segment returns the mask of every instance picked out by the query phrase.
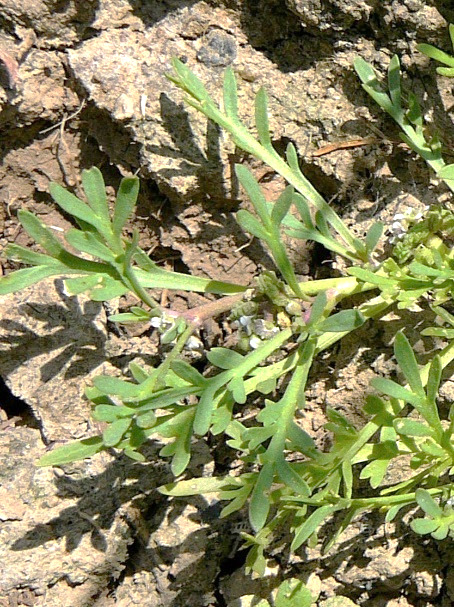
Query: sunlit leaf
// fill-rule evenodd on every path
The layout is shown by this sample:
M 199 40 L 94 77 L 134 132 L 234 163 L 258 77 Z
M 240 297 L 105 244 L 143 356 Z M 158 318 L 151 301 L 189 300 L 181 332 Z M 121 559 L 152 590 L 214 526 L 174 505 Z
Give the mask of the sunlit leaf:
M 443 512 L 439 505 L 435 501 L 427 490 L 421 488 L 417 489 L 415 494 L 416 500 L 418 504 L 426 513 L 434 518 L 438 518 L 442 516 Z
M 0 278 L 0 295 L 3 295 L 20 291 L 48 277 L 60 274 L 62 270 L 55 267 L 49 266 L 39 266 L 35 267 L 21 269 L 10 273 Z
M 374 251 L 383 233 L 384 227 L 384 223 L 376 222 L 371 226 L 366 235 L 365 242 L 366 248 L 369 253 Z
M 132 419 L 128 417 L 124 418 L 121 418 L 115 421 L 104 430 L 102 436 L 104 445 L 108 447 L 112 447 L 117 445 L 121 440 L 131 424 Z
M 394 347 L 395 355 L 400 368 L 414 393 L 423 399 L 425 395 L 422 384 L 419 367 L 417 363 L 415 355 L 408 340 L 402 332 L 398 332 L 395 338 Z
M 326 505 L 318 508 L 305 520 L 303 524 L 299 526 L 295 533 L 295 535 L 291 545 L 291 550 L 294 551 L 307 541 L 311 535 L 315 532 L 325 519 L 333 513 L 336 507 L 332 505 Z
M 252 527 L 255 531 L 259 531 L 265 524 L 268 516 L 270 505 L 269 498 L 267 494 L 272 484 L 274 473 L 272 463 L 267 463 L 262 468 L 252 493 L 249 509 L 249 519 Z
M 266 241 L 269 237 L 268 233 L 259 221 L 247 210 L 241 209 L 236 213 L 236 219 L 241 228 L 247 232 L 260 239 Z
M 271 220 L 275 226 L 279 226 L 287 214 L 293 201 L 294 193 L 294 189 L 292 186 L 288 186 L 282 193 L 276 201 L 273 206 L 271 214 Z
M 184 480 L 162 486 L 158 488 L 158 491 L 163 494 L 175 497 L 185 497 L 193 495 L 202 495 L 208 493 L 216 493 L 229 487 L 241 486 L 239 479 L 231 478 L 204 477 L 202 478 L 195 478 L 188 480 Z
M 90 207 L 60 185 L 52 182 L 49 186 L 49 190 L 56 203 L 65 211 L 76 218 L 94 227 L 103 234 L 104 227 L 100 219 Z
M 318 325 L 317 327 L 320 331 L 327 332 L 349 332 L 363 325 L 366 320 L 360 311 L 355 309 L 350 310 L 343 310 L 329 317 Z
M 373 378 L 370 384 L 376 389 L 394 398 L 400 399 L 411 404 L 417 408 L 424 405 L 424 400 L 419 397 L 409 390 L 391 380 L 384 378 Z
M 394 423 L 394 427 L 399 434 L 405 436 L 421 437 L 428 436 L 433 436 L 434 432 L 430 427 L 423 423 L 410 419 L 397 419 Z
M 240 365 L 243 361 L 244 357 L 236 351 L 221 347 L 214 347 L 207 353 L 207 357 L 210 362 L 214 365 L 222 369 L 233 369 Z
M 267 101 L 267 95 L 265 90 L 262 86 L 257 93 L 255 99 L 255 121 L 260 143 L 266 147 L 271 147 L 271 139 L 269 129 Z
M 389 64 L 388 71 L 388 84 L 390 95 L 393 105 L 397 108 L 401 108 L 401 97 L 400 74 L 400 64 L 398 56 L 394 55 L 391 60 Z
M 42 467 L 47 466 L 59 466 L 68 463 L 85 459 L 90 457 L 104 448 L 102 437 L 97 436 L 70 443 L 57 448 L 44 455 L 38 460 L 37 465 Z
M 283 581 L 280 585 L 274 601 L 274 607 L 311 607 L 314 603 L 315 600 L 310 590 L 305 586 L 303 582 L 295 578 L 290 578 Z
M 51 229 L 46 226 L 33 214 L 26 210 L 18 210 L 18 217 L 20 222 L 28 234 L 44 249 L 52 256 L 58 258 L 65 250 L 64 248 L 56 236 L 52 233 Z
M 224 76 L 223 89 L 223 98 L 224 108 L 225 112 L 229 118 L 233 120 L 238 121 L 238 100 L 236 79 L 233 71 L 230 67 L 226 69 Z
M 65 238 L 70 245 L 82 252 L 87 253 L 104 261 L 109 262 L 113 262 L 115 258 L 114 254 L 109 248 L 99 241 L 94 234 L 75 229 L 71 229 L 66 233 Z
M 411 521 L 410 526 L 414 532 L 422 535 L 426 534 L 431 533 L 437 529 L 440 525 L 439 521 L 431 519 L 423 518 L 418 518 Z
M 204 387 L 207 383 L 207 381 L 195 368 L 185 361 L 181 360 L 177 360 L 172 363 L 172 370 L 181 378 L 187 382 L 192 385 Z
M 96 167 L 92 167 L 91 169 L 82 171 L 82 182 L 88 203 L 94 212 L 104 223 L 108 224 L 110 220 L 109 211 L 107 200 L 104 180 L 101 171 Z
M 267 230 L 270 226 L 270 217 L 266 200 L 262 191 L 257 181 L 249 170 L 243 165 L 237 165 L 235 167 L 236 174 L 240 183 L 245 190 L 254 207 L 255 210 L 259 216 L 262 223 Z M 239 214 L 237 212 L 237 220 Z
M 246 395 L 244 381 L 242 377 L 234 377 L 227 386 L 228 390 L 231 392 L 234 399 L 236 403 L 243 404 L 246 402 Z
M 119 236 L 124 226 L 131 215 L 136 204 L 139 191 L 139 180 L 136 176 L 129 178 L 123 178 L 120 184 L 115 203 L 113 222 L 113 230 L 116 235 Z

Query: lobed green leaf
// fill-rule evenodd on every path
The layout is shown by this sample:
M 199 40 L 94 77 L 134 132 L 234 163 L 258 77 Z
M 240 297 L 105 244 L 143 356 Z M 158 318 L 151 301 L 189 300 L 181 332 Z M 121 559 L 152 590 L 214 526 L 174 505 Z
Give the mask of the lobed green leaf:
M 427 490 L 420 488 L 415 491 L 415 497 L 418 504 L 425 513 L 434 518 L 440 518 L 443 514 L 442 510 L 440 507 L 435 501 Z
M 132 420 L 129 416 L 125 418 L 120 418 L 116 420 L 104 430 L 102 436 L 103 442 L 106 447 L 113 447 L 118 445 L 129 428 L 131 424 Z

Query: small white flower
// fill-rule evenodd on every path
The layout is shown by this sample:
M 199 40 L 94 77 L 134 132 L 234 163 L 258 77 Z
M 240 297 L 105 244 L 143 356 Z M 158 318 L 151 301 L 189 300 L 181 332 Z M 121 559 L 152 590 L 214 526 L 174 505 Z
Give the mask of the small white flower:
M 262 339 L 266 339 L 270 338 L 280 331 L 278 328 L 262 319 L 258 319 L 253 322 L 253 332 Z
M 253 316 L 248 316 L 244 315 L 239 318 L 239 322 L 241 326 L 248 336 L 252 334 L 252 322 Z
M 150 319 L 150 325 L 154 328 L 158 328 L 161 332 L 165 332 L 168 329 L 174 324 L 175 318 L 168 317 L 165 313 L 160 316 L 155 316 Z
M 252 349 L 256 349 L 262 345 L 263 341 L 257 336 L 254 335 L 254 336 L 250 338 L 249 343 L 249 344 Z
M 163 326 L 164 322 L 163 318 L 159 316 L 155 316 L 150 319 L 150 325 L 155 328 L 160 328 Z
M 391 234 L 390 241 L 393 244 L 402 238 L 408 230 L 412 223 L 421 220 L 429 208 L 426 204 L 421 211 L 416 211 L 415 209 L 408 207 L 402 212 L 397 213 L 393 216 L 393 220 L 389 230 Z
M 203 344 L 201 340 L 198 337 L 194 336 L 190 336 L 185 345 L 185 349 L 187 350 L 194 351 L 203 351 Z

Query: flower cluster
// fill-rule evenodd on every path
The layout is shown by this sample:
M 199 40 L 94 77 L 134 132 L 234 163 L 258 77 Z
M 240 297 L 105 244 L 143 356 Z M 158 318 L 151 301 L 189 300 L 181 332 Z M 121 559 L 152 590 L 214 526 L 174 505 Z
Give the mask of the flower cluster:
M 391 234 L 390 240 L 391 244 L 394 244 L 403 238 L 408 231 L 411 225 L 421 220 L 425 214 L 429 210 L 429 206 L 425 205 L 421 211 L 417 211 L 415 208 L 408 207 L 403 211 L 395 214 L 389 231 Z
M 250 348 L 257 349 L 262 344 L 264 340 L 271 338 L 279 332 L 279 328 L 271 321 L 267 321 L 261 318 L 249 315 L 244 315 L 239 317 L 236 321 L 232 322 L 232 328 L 239 330 L 243 337 L 245 337 Z
M 183 318 L 163 312 L 160 316 L 155 316 L 150 319 L 150 325 L 158 330 L 160 334 L 160 340 L 162 344 L 168 344 L 172 345 L 176 343 L 177 338 L 183 331 L 186 325 Z M 191 335 L 186 342 L 184 349 L 193 352 L 203 352 L 203 344 L 199 337 L 195 335 Z

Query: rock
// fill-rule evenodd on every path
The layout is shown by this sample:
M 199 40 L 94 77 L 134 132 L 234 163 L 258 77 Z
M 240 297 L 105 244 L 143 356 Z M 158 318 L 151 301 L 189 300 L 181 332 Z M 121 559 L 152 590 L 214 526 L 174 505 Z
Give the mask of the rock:
M 319 607 L 357 607 L 357 604 L 350 599 L 346 597 L 340 596 L 332 597 L 326 600 L 319 603 Z
M 43 434 L 47 441 L 62 441 L 86 436 L 90 422 L 90 405 L 84 397 L 84 388 L 92 372 L 99 374 L 104 360 L 103 348 L 106 342 L 106 318 L 102 304 L 90 301 L 86 296 L 73 297 L 65 295 L 62 280 L 49 279 L 18 293 L 0 297 L 0 333 L 2 346 L 0 352 L 0 373 L 13 394 L 27 402 L 40 422 Z
M 97 463 L 84 467 L 84 480 L 79 482 L 79 495 L 61 497 L 62 482 L 56 482 L 52 469 L 36 469 L 35 462 L 45 451 L 38 430 L 25 427 L 15 427 L 3 432 L 0 453 L 0 479 L 2 490 L 9 498 L 0 511 L 2 523 L 0 527 L 0 601 L 5 597 L 11 597 L 17 588 L 25 589 L 37 596 L 45 595 L 45 603 L 40 599 L 32 604 L 50 607 L 71 607 L 84 604 L 77 586 L 84 584 L 83 597 L 92 596 L 100 592 L 110 580 L 118 577 L 123 568 L 131 535 L 129 527 L 125 519 L 113 509 L 112 497 L 107 500 L 107 493 L 112 487 L 111 483 L 98 485 L 95 474 L 90 481 L 90 473 L 105 468 L 111 457 L 97 458 Z M 15 511 L 11 506 L 15 501 Z

